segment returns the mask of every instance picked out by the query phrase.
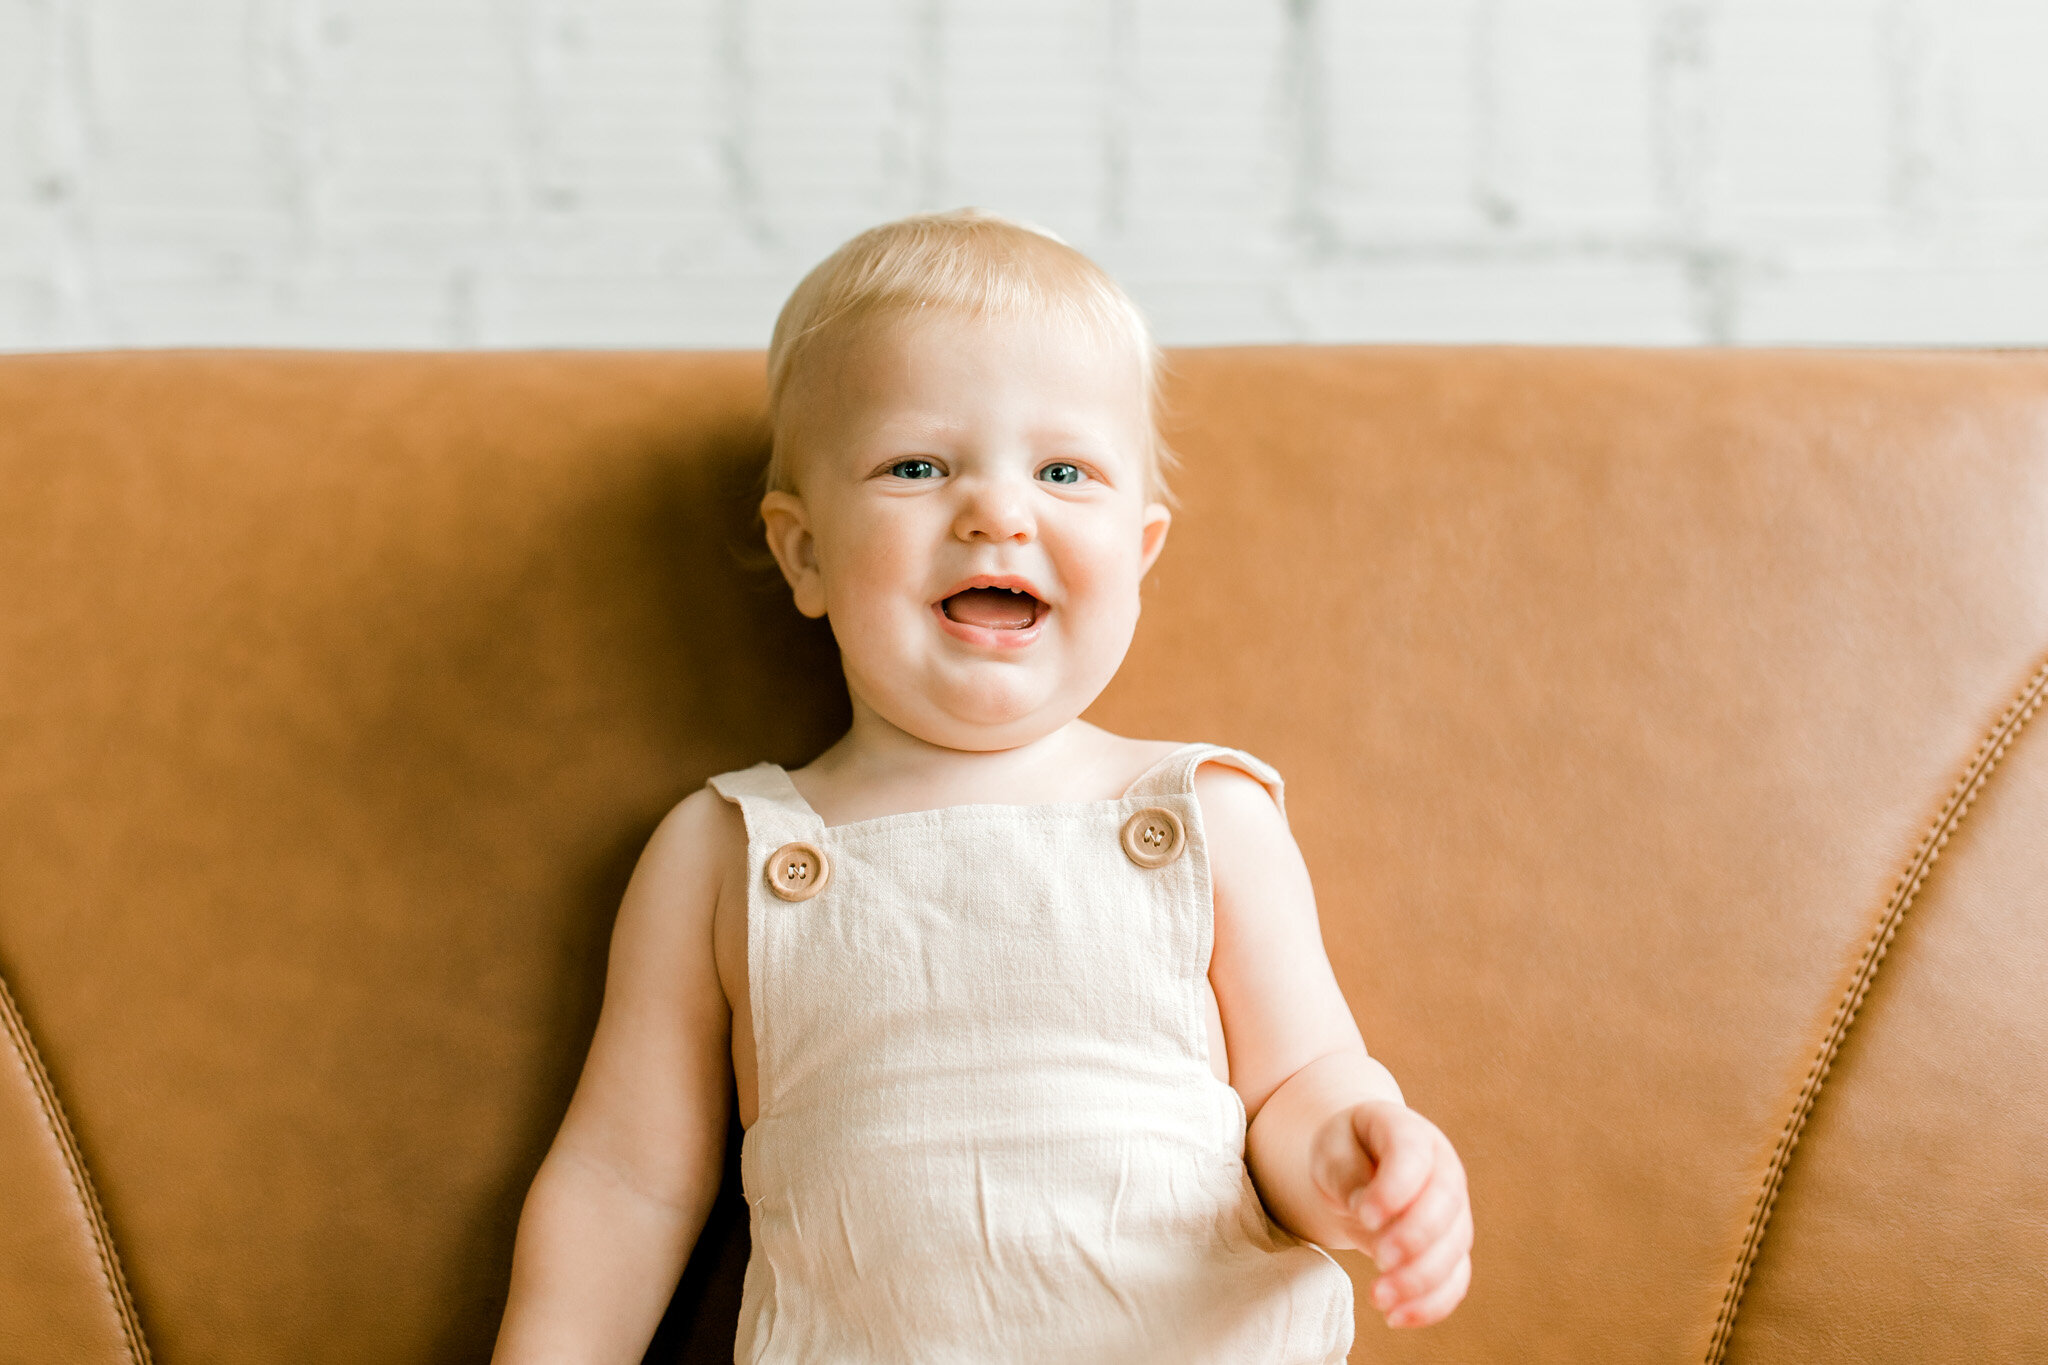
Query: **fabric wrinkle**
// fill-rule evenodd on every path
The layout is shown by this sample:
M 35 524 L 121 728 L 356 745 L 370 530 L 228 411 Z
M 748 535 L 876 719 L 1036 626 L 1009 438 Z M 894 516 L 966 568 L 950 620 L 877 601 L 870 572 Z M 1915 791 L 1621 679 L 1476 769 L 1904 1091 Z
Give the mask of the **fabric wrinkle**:
M 1112 1257 L 1116 1251 L 1120 1217 L 1129 1182 L 1130 1147 L 1127 1140 L 1119 1145 L 1119 1166 L 1116 1188 L 1112 1199 L 1107 1222 L 1107 1244 Z
M 856 1223 L 848 1204 L 846 1192 L 841 1189 L 837 1205 L 838 1216 L 837 1224 L 848 1265 L 854 1278 L 859 1279 L 864 1277 L 859 1247 L 855 1232 Z
M 981 1244 L 988 1257 L 988 1263 L 992 1267 L 1000 1269 L 1002 1256 L 994 1235 L 994 1225 L 989 1206 L 987 1175 L 983 1155 L 977 1151 L 974 1156 L 976 1206 Z

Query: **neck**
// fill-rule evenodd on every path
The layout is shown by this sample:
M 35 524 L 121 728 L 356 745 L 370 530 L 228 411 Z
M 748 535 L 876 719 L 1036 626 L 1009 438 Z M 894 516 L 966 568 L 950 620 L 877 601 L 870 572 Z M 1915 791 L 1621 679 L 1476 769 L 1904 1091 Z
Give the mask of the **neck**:
M 980 804 L 1037 804 L 1104 799 L 1118 795 L 1162 746 L 1119 739 L 1076 717 L 1041 738 L 1005 750 L 960 750 L 928 742 L 891 724 L 855 699 L 853 725 L 845 736 L 810 765 L 791 774 L 799 792 L 829 826 L 908 811 Z
M 933 784 L 1002 782 L 1062 767 L 1096 728 L 1077 718 L 1040 737 L 1013 747 L 988 750 L 955 749 L 927 741 L 889 722 L 857 696 L 852 699 L 852 723 L 847 733 L 810 766 L 823 778 L 881 785 L 906 782 Z
M 854 698 L 854 722 L 845 737 L 791 777 L 828 826 L 893 812 L 975 804 L 1026 804 L 1091 798 L 1107 779 L 1093 770 L 1100 766 L 1100 741 L 1109 737 L 1084 720 L 1071 720 L 1052 733 L 1010 749 L 951 749 L 908 734 Z

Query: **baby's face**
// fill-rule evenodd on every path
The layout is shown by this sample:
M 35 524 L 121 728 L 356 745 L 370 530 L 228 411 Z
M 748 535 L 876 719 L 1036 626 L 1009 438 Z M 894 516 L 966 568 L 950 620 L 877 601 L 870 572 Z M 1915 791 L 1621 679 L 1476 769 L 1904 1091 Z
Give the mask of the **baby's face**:
M 798 492 L 771 492 L 761 505 L 770 541 L 802 612 L 830 617 L 855 703 L 911 735 L 950 748 L 988 751 L 1027 743 L 1074 719 L 1106 687 L 1128 648 L 1139 614 L 1139 583 L 1163 545 L 1169 513 L 1147 490 L 1149 428 L 1136 355 L 1088 332 L 1048 322 L 999 321 L 943 313 L 877 325 L 816 359 L 789 396 L 780 439 Z

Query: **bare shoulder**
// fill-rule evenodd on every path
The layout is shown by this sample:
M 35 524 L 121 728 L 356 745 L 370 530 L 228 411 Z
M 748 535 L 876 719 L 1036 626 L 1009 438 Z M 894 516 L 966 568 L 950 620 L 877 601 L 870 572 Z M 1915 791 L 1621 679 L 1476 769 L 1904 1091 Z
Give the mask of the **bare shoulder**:
M 1314 902 L 1306 866 L 1280 806 L 1264 783 L 1240 768 L 1217 760 L 1199 765 L 1193 782 L 1207 844 L 1219 931 L 1251 917 L 1268 926 L 1276 915 L 1314 920 Z
M 745 827 L 737 809 L 707 787 L 694 792 L 671 809 L 656 828 L 640 856 L 621 907 L 620 931 L 653 926 L 640 923 L 651 920 L 671 929 L 707 925 L 719 899 L 723 881 L 734 859 L 744 857 Z
M 1193 785 L 1212 844 L 1220 840 L 1233 845 L 1283 844 L 1291 850 L 1295 845 L 1283 812 L 1265 783 L 1241 768 L 1221 759 L 1203 762 L 1196 770 Z
M 642 860 L 673 870 L 722 868 L 728 855 L 745 845 L 745 824 L 737 808 L 707 785 L 686 797 L 670 810 L 651 836 Z

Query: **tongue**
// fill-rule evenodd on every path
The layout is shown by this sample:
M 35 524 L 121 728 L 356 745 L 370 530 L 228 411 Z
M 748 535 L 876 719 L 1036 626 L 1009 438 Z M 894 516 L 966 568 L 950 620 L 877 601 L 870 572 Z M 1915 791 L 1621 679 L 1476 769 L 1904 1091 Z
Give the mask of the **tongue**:
M 948 617 L 957 622 L 991 629 L 1022 630 L 1032 625 L 1036 612 L 1036 599 L 1026 594 L 1011 592 L 1005 589 L 974 588 L 965 590 L 946 599 L 944 606 Z

